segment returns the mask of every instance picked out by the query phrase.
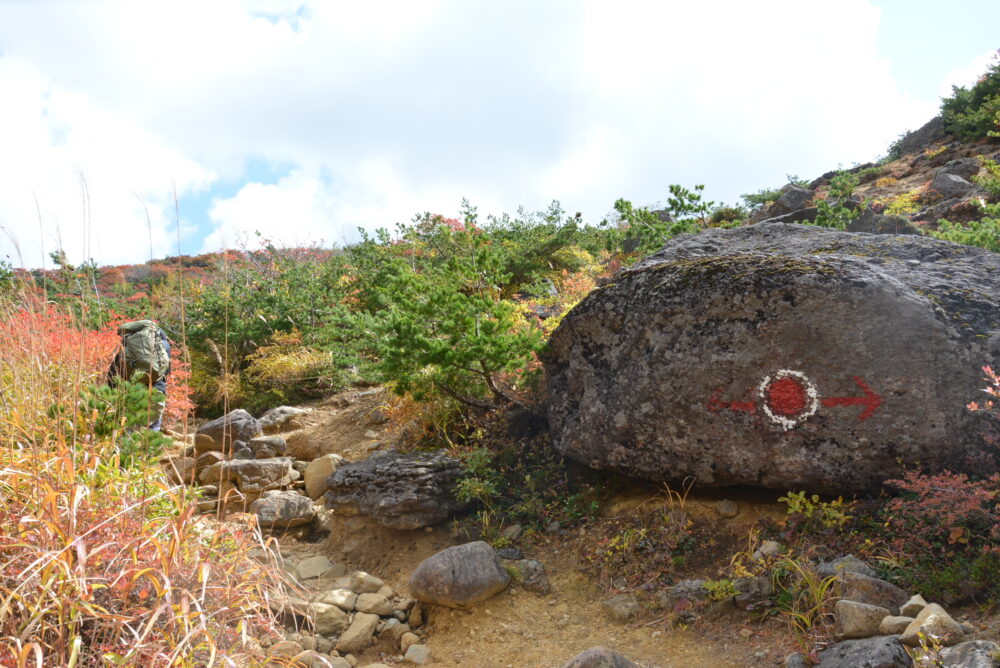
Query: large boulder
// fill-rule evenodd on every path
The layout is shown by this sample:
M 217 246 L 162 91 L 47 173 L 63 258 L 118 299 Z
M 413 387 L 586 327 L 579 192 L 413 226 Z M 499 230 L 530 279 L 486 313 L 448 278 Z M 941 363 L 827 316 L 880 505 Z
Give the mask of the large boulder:
M 410 595 L 418 600 L 454 608 L 465 609 L 500 592 L 510 583 L 511 579 L 493 548 L 482 540 L 448 548 L 422 561 L 413 572 L 409 580 Z
M 605 647 L 593 647 L 575 656 L 562 666 L 562 668 L 639 668 L 636 664 L 617 652 Z
M 877 636 L 871 638 L 848 640 L 838 643 L 819 653 L 816 668 L 911 668 L 914 663 L 896 636 Z
M 748 484 L 778 489 L 804 489 L 841 494 L 871 490 L 917 463 L 928 470 L 957 469 L 983 446 L 984 416 L 966 410 L 967 403 L 981 394 L 983 364 L 1000 362 L 1000 256 L 984 250 L 921 237 L 857 234 L 816 227 L 763 223 L 755 226 L 678 236 L 659 252 L 618 275 L 615 282 L 592 293 L 563 319 L 551 338 L 545 360 L 550 401 L 548 414 L 556 449 L 593 467 L 653 480 L 677 480 L 692 476 L 702 485 Z
M 387 527 L 397 529 L 416 529 L 443 522 L 452 514 L 465 508 L 467 504 L 456 500 L 454 493 L 455 484 L 462 473 L 461 462 L 441 451 L 402 454 L 394 450 L 374 455 L 367 460 L 339 466 L 327 481 L 328 490 L 324 497 L 328 507 L 336 508 L 339 512 L 361 514 L 374 518 Z
M 1000 656 L 1000 645 L 992 641 L 979 640 L 965 642 L 941 650 L 940 657 L 944 668 L 994 668 L 997 664 L 995 657 Z
M 260 423 L 249 413 L 242 409 L 236 409 L 219 418 L 207 422 L 198 429 L 197 435 L 208 435 L 219 447 L 229 448 L 234 441 L 246 442 L 261 433 Z

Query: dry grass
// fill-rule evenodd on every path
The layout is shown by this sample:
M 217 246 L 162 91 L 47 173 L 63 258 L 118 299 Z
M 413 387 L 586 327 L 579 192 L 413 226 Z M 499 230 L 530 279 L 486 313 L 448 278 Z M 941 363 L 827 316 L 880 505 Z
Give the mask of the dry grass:
M 69 314 L 22 296 L 0 305 L 0 440 L 0 666 L 170 666 L 253 665 L 264 660 L 260 648 L 252 639 L 275 628 L 266 603 L 276 581 L 274 566 L 251 559 L 250 551 L 263 545 L 257 526 L 209 523 L 194 514 L 193 498 L 185 487 L 166 484 L 154 460 L 129 469 L 119 465 L 117 433 L 103 439 L 88 431 L 89 416 L 81 414 L 79 398 L 87 385 L 100 381 L 116 341 L 113 331 L 83 331 Z

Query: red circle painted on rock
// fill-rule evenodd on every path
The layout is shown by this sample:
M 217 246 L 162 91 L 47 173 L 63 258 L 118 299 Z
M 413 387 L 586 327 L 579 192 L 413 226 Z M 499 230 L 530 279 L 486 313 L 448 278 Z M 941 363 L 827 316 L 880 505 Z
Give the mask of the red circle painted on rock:
M 770 383 L 766 389 L 768 407 L 776 414 L 786 417 L 792 417 L 800 415 L 807 408 L 808 398 L 806 389 L 800 381 L 794 378 L 786 376 Z

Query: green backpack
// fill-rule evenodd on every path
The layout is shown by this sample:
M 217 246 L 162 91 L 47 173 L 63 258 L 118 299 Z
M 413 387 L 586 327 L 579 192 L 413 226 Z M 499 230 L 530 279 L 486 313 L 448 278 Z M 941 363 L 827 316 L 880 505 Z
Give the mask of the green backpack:
M 169 357 L 160 338 L 158 325 L 150 320 L 141 320 L 122 324 L 119 329 L 123 344 L 123 355 L 126 374 L 131 380 L 144 384 L 153 384 L 163 379 L 169 370 L 170 362 Z

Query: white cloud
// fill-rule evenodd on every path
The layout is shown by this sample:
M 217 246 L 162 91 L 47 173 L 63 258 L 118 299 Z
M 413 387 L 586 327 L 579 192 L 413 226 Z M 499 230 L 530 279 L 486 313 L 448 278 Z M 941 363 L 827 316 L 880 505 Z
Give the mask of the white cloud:
M 953 87 L 970 87 L 975 84 L 979 77 L 985 73 L 998 54 L 997 50 L 991 50 L 981 54 L 965 65 L 949 70 L 941 82 L 939 88 L 939 94 L 942 98 L 951 96 Z
M 171 252 L 172 183 L 182 197 L 223 180 L 241 179 L 249 158 L 290 166 L 291 172 L 274 184 L 246 183 L 231 197 L 213 201 L 204 248 L 213 249 L 259 231 L 276 240 L 343 242 L 357 226 L 391 225 L 420 211 L 455 212 L 463 195 L 486 211 L 542 208 L 554 197 L 591 219 L 600 218 L 621 195 L 643 205 L 663 198 L 670 183 L 706 183 L 709 198 L 732 201 L 741 193 L 779 184 L 788 172 L 810 177 L 842 164 L 874 158 L 905 128 L 919 126 L 936 112 L 937 100 L 913 100 L 899 91 L 876 47 L 880 13 L 865 0 L 672 3 L 463 2 L 238 0 L 118 3 L 94 2 L 0 3 L 0 88 L 13 103 L 0 105 L 0 176 L 15 187 L 0 189 L 0 218 L 27 245 L 35 225 L 32 191 L 38 193 L 47 225 L 59 224 L 67 249 L 84 254 L 78 171 L 85 174 L 91 197 L 95 257 L 106 262 L 147 259 L 149 245 L 136 192 L 142 193 L 152 217 L 154 255 Z

